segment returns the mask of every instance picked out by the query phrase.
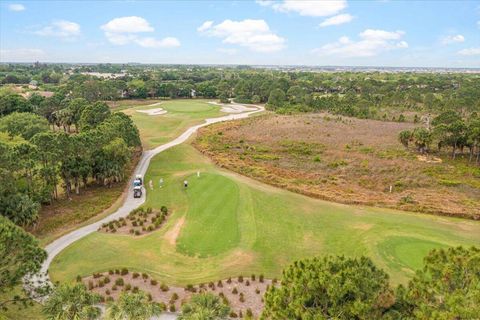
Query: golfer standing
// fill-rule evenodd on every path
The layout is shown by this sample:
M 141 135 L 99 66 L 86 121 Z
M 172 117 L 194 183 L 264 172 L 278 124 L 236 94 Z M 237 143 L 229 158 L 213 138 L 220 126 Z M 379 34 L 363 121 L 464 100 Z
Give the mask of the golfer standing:
M 188 181 L 186 180 L 184 180 L 184 187 L 187 188 L 188 186 Z

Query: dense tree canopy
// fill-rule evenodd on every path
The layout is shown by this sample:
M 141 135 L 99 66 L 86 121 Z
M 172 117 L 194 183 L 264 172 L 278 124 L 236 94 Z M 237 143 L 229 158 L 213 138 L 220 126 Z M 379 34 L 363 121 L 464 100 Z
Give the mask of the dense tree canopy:
M 48 319 L 55 320 L 91 320 L 98 319 L 101 314 L 101 310 L 97 305 L 100 301 L 100 296 L 96 294 L 89 292 L 84 284 L 77 284 L 73 285 L 63 284 L 56 288 L 55 289 L 46 302 L 43 310 Z
M 152 317 L 158 315 L 162 312 L 161 306 L 157 303 L 150 301 L 144 292 L 141 291 L 137 293 L 130 293 L 126 292 L 122 293 L 116 302 L 110 304 L 107 309 L 106 315 L 106 319 L 113 320 L 148 320 Z
M 398 304 L 404 319 L 474 319 L 480 315 L 480 249 L 473 247 L 469 249 L 458 247 L 454 248 L 435 250 L 431 251 L 424 260 L 425 264 L 422 270 L 417 271 L 415 277 L 411 280 L 406 288 L 402 287 L 398 289 Z
M 227 319 L 230 311 L 230 307 L 224 304 L 221 299 L 217 296 L 210 293 L 202 293 L 193 296 L 190 301 L 182 306 L 182 312 L 178 319 L 183 320 L 216 320 Z
M 364 257 L 357 259 L 330 256 L 323 258 L 316 258 L 297 261 L 283 272 L 282 283 L 280 287 L 271 286 L 264 296 L 265 308 L 262 314 L 262 318 L 267 319 L 378 319 L 394 302 L 394 295 L 389 286 L 388 277 L 384 271 L 377 269 L 369 258 Z
M 33 236 L 16 226 L 6 218 L 0 216 L 0 293 L 6 292 L 21 283 L 22 278 L 28 274 L 35 273 L 40 270 L 42 262 L 46 259 L 47 255 L 45 251 L 39 247 L 38 242 Z

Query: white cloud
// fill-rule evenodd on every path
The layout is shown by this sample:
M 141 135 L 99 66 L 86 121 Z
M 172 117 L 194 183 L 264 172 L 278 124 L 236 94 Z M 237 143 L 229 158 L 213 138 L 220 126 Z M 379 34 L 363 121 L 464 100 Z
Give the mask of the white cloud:
M 375 56 L 385 51 L 396 49 L 408 48 L 408 42 L 399 40 L 404 36 L 404 31 L 396 31 L 392 32 L 388 31 L 371 29 L 367 29 L 359 34 L 360 40 L 354 41 L 345 36 L 341 37 L 337 42 L 327 44 L 312 51 L 316 53 L 327 56 L 352 57 L 370 57 Z
M 106 32 L 115 33 L 130 33 L 149 32 L 153 32 L 154 28 L 150 26 L 149 22 L 142 17 L 134 16 L 130 16 L 128 17 L 124 17 L 116 18 L 101 26 L 101 29 Z
M 341 14 L 328 18 L 318 25 L 321 27 L 325 27 L 329 26 L 338 25 L 342 24 L 347 23 L 353 20 L 353 16 L 349 14 Z
M 133 43 L 146 48 L 171 48 L 180 46 L 180 41 L 173 37 L 168 37 L 161 39 L 157 39 L 153 37 L 142 37 L 137 34 L 142 33 L 149 33 L 154 31 L 154 29 L 146 19 L 136 16 L 130 16 L 126 17 L 122 17 L 113 19 L 105 24 L 100 26 L 109 42 L 116 45 L 125 45 Z
M 80 29 L 80 25 L 74 22 L 69 21 L 65 20 L 59 20 L 51 22 L 51 24 L 44 27 L 39 30 L 35 31 L 34 33 L 41 36 L 45 36 L 58 37 L 67 40 L 71 40 L 80 35 L 81 31 Z
M 261 6 L 265 6 L 264 7 L 270 6 L 274 4 L 274 1 L 270 0 L 256 0 L 255 2 Z
M 223 43 L 239 45 L 247 48 L 252 51 L 263 52 L 273 52 L 281 50 L 285 47 L 285 39 L 277 35 L 271 31 L 267 23 L 263 20 L 245 19 L 247 20 L 238 21 L 226 20 L 216 25 L 214 25 L 208 21 L 204 23 L 198 28 L 201 33 L 214 37 L 223 38 Z
M 197 28 L 197 31 L 200 32 L 206 31 L 208 29 L 212 26 L 214 22 L 212 21 L 205 21 L 201 26 Z
M 476 48 L 471 48 L 465 49 L 458 51 L 458 54 L 465 56 L 469 56 L 480 55 L 480 47 Z
M 136 43 L 143 47 L 150 48 L 169 48 L 178 47 L 181 45 L 180 44 L 179 40 L 173 37 L 167 37 L 163 39 L 159 40 L 151 37 L 147 37 L 143 38 L 140 38 L 135 40 Z
M 26 10 L 25 6 L 21 4 L 9 4 L 8 6 L 8 10 L 18 12 Z
M 347 0 L 324 0 L 320 1 L 296 0 L 286 0 L 281 3 L 272 3 L 268 2 L 268 4 L 265 3 L 260 5 L 269 5 L 275 10 L 281 12 L 294 12 L 304 16 L 324 17 L 334 15 L 338 13 L 347 7 Z
M 26 48 L 21 48 L 17 49 L 0 49 L 0 62 L 31 62 L 39 60 L 43 60 L 47 57 L 44 51 L 40 49 Z
M 465 41 L 465 39 L 463 35 L 459 34 L 455 35 L 452 35 L 446 36 L 441 39 L 442 44 L 446 45 L 454 43 L 460 43 Z

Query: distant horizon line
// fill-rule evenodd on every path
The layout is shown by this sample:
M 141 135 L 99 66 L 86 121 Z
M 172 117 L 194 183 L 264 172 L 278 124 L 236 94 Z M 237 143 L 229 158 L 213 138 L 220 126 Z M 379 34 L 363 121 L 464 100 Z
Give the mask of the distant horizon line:
M 391 69 L 447 69 L 476 70 L 480 70 L 480 67 L 443 67 L 437 66 L 433 67 L 429 66 L 392 66 L 354 65 L 312 65 L 304 64 L 306 65 L 297 64 L 266 64 L 224 63 L 158 63 L 136 62 L 51 62 L 29 61 L 22 62 L 6 61 L 0 61 L 0 64 L 36 64 L 34 63 L 47 64 L 80 65 L 99 65 L 103 64 L 110 65 L 142 65 L 175 66 L 222 66 L 237 67 L 241 66 L 256 67 L 273 67 L 296 68 L 302 67 L 307 68 L 361 68 L 365 69 L 369 68 L 376 69 L 380 68 Z

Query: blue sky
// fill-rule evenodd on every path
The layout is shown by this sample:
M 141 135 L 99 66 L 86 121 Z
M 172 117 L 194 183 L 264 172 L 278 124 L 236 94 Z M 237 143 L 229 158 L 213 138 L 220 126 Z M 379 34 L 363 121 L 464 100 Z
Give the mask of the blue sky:
M 348 65 L 369 66 L 480 67 L 480 1 L 321 1 L 159 1 L 1 1 L 0 3 L 0 61 L 87 62 L 113 62 L 228 64 Z

